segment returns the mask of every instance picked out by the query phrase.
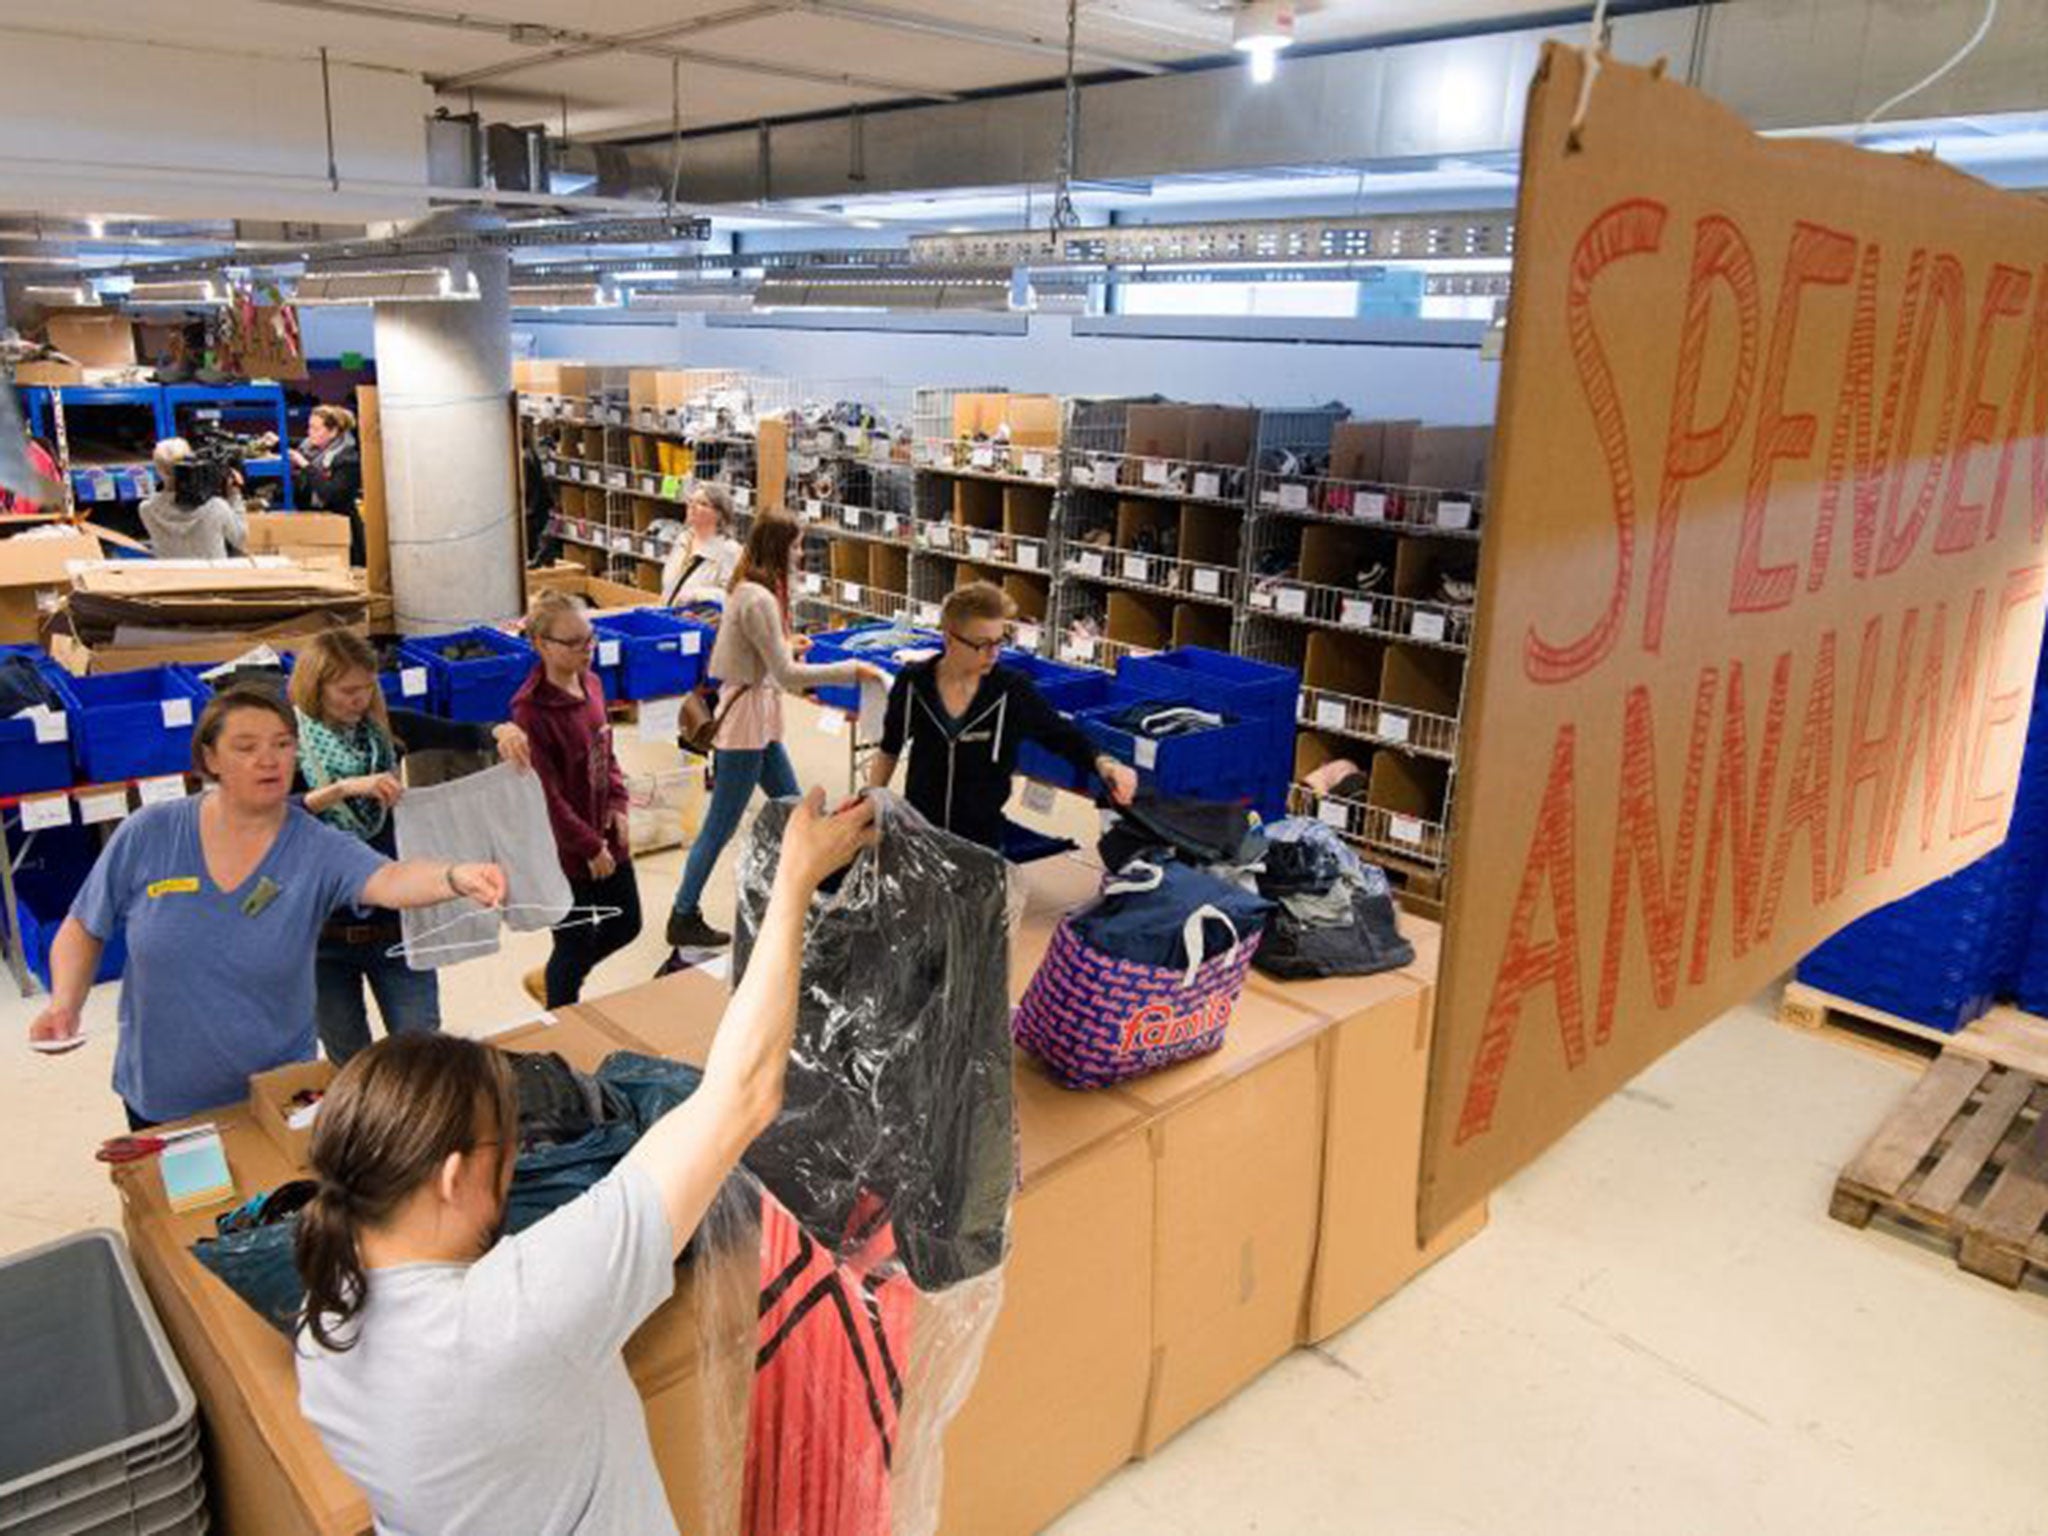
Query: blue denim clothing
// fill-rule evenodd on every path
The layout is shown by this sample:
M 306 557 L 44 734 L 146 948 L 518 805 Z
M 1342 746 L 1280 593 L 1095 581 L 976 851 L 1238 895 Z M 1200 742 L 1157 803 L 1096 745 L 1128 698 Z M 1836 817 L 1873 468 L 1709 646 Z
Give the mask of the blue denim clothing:
M 1103 895 L 1068 919 L 1076 935 L 1098 952 L 1133 962 L 1176 969 L 1192 965 L 1227 950 L 1235 942 L 1215 916 L 1226 918 L 1238 941 L 1260 933 L 1273 904 L 1257 894 L 1215 876 L 1168 860 L 1155 864 L 1134 860 L 1104 884 Z M 1190 944 L 1198 934 L 1203 954 L 1190 954 Z M 1201 926 L 1190 926 L 1197 913 L 1204 914 Z
M 393 958 L 386 953 L 399 942 L 399 929 L 393 923 L 385 936 L 354 944 L 323 936 L 316 951 L 316 1024 L 323 1052 L 338 1068 L 372 1042 L 364 992 L 365 985 L 375 997 L 387 1035 L 436 1032 L 441 1028 L 437 976 L 431 971 L 412 971 L 403 955 Z
M 693 844 L 674 903 L 677 913 L 697 911 L 703 891 L 720 855 L 736 829 L 757 786 L 771 799 L 794 798 L 802 793 L 784 744 L 776 742 L 757 750 L 718 749 L 715 754 L 715 781 L 703 823 Z

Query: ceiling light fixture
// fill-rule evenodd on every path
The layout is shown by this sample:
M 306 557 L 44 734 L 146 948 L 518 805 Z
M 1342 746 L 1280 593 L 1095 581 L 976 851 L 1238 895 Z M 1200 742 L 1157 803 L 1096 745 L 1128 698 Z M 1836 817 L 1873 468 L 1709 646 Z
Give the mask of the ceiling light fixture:
M 509 304 L 516 309 L 542 309 L 547 310 L 617 308 L 620 302 L 617 293 L 598 279 L 512 285 L 509 290 Z
M 464 268 L 458 271 L 447 264 L 406 268 L 353 269 L 343 268 L 309 268 L 298 282 L 293 301 L 299 305 L 334 306 L 387 302 L 478 301 L 481 296 L 474 274 Z
M 1233 26 L 1233 49 L 1246 54 L 1250 76 L 1255 85 L 1269 82 L 1275 77 L 1278 54 L 1295 41 L 1296 8 L 1293 0 L 1246 0 L 1235 14 Z
M 85 282 L 71 284 L 22 284 L 21 292 L 46 305 L 91 306 L 97 304 L 97 296 Z
M 131 304 L 156 305 L 223 305 L 229 301 L 225 288 L 210 278 L 183 278 L 133 282 L 127 297 Z

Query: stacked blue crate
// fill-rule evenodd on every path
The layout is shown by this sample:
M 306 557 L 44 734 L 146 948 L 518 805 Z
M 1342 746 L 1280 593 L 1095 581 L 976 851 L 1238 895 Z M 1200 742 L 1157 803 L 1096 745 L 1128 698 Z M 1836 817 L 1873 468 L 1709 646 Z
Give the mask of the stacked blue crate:
M 2029 1009 L 2028 995 L 2048 1002 L 2048 954 L 2036 961 L 2036 952 L 2048 947 L 2048 927 L 2042 927 L 2036 915 L 2048 880 L 2048 702 L 2048 667 L 2039 674 L 2005 851 L 2007 856 L 2004 893 L 1994 966 L 1998 989 L 2003 994 L 2018 994 Z
M 1257 745 L 1250 773 L 1234 772 L 1231 777 L 1237 793 L 1208 795 L 1215 799 L 1248 798 L 1255 810 L 1269 819 L 1284 816 L 1294 768 L 1300 674 L 1296 669 L 1192 645 L 1145 656 L 1127 657 L 1118 668 L 1119 681 L 1142 684 L 1151 692 L 1190 690 L 1201 705 L 1219 710 L 1256 727 Z

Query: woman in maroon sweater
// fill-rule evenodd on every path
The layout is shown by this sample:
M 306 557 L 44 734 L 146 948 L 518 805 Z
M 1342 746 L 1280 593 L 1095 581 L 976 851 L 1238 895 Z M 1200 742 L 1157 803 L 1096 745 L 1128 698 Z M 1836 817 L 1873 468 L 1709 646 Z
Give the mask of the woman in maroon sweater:
M 543 1004 L 551 1008 L 575 1003 L 592 968 L 633 941 L 641 929 L 640 897 L 628 847 L 628 802 L 624 779 L 615 757 L 601 684 L 590 669 L 595 634 L 576 599 L 546 590 L 534 597 L 526 628 L 540 655 L 540 663 L 512 699 L 512 717 L 529 739 L 533 767 L 543 786 L 561 865 L 570 882 L 575 908 L 616 908 L 619 916 L 556 930 L 544 976 Z

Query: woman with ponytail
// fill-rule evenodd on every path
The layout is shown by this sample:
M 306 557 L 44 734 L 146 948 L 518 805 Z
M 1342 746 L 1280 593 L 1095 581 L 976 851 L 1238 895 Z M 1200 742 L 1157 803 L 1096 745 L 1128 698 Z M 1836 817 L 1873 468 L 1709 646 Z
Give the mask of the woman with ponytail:
M 517 1113 L 507 1061 L 493 1047 L 445 1035 L 405 1034 L 375 1043 L 343 1068 L 319 1108 L 310 1154 L 318 1192 L 301 1216 L 296 1260 L 308 1295 L 298 1343 L 300 1406 L 337 1462 L 368 1494 L 378 1531 L 469 1536 L 676 1532 L 652 1451 L 644 1411 L 621 1354 L 627 1340 L 674 1289 L 674 1263 L 731 1168 L 779 1110 L 794 1027 L 805 912 L 820 883 L 873 839 L 871 806 L 857 801 L 828 816 L 816 791 L 792 816 L 753 956 L 717 1030 L 698 1092 L 653 1125 L 616 1169 L 587 1193 L 518 1234 L 496 1242 L 517 1149 Z

